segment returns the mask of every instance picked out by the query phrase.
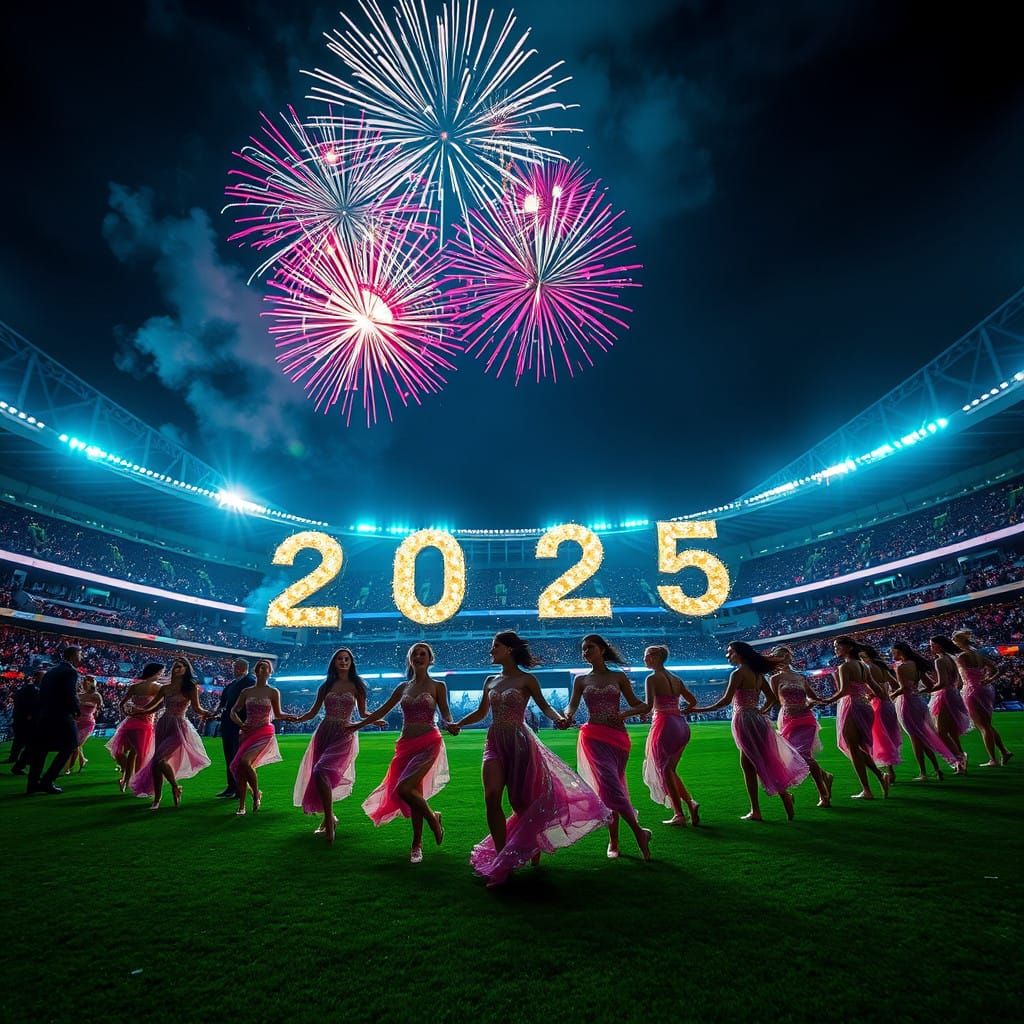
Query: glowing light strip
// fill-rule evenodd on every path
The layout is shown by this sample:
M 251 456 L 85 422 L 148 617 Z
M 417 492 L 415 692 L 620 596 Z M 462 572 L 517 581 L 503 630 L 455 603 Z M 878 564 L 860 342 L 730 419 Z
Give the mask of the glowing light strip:
M 923 612 L 947 610 L 954 606 L 981 599 L 987 599 L 1024 590 L 1024 580 L 986 590 L 968 593 L 938 600 L 878 613 L 860 618 L 815 627 L 797 632 L 773 637 L 752 639 L 751 645 L 770 645 L 802 639 L 817 637 L 824 633 L 837 634 L 850 631 L 852 627 L 872 625 Z
M 725 608 L 742 607 L 794 596 L 882 574 L 886 572 L 918 564 L 1024 533 L 1024 522 L 954 544 L 836 577 L 782 590 L 729 601 L 724 604 Z
M 0 616 L 26 623 L 36 623 L 56 627 L 60 630 L 70 630 L 85 633 L 97 633 L 112 637 L 120 642 L 131 640 L 165 644 L 178 649 L 187 649 L 224 655 L 240 656 L 275 661 L 279 655 L 263 654 L 234 647 L 221 647 L 197 641 L 192 641 L 106 626 L 86 622 L 5 608 L 0 608 Z
M 712 672 L 729 671 L 734 667 L 728 664 L 694 665 L 680 665 L 665 666 L 671 671 L 702 672 Z M 494 665 L 477 670 L 450 670 L 444 671 L 431 669 L 431 673 L 435 678 L 439 677 L 493 674 Z M 274 677 L 276 682 L 323 682 L 325 675 L 321 674 L 279 675 Z M 542 667 L 531 669 L 532 674 L 550 674 L 559 673 L 579 674 L 588 671 L 577 667 L 563 666 L 548 668 Z M 363 679 L 405 679 L 405 673 L 385 672 L 383 673 L 359 673 Z M 623 670 L 635 674 L 650 672 L 645 666 L 635 668 L 627 668 Z
M 20 565 L 69 576 L 89 582 L 98 583 L 172 601 L 210 608 L 222 611 L 244 614 L 248 611 L 242 606 L 165 590 L 147 585 L 139 584 L 70 567 L 28 556 L 0 549 L 0 560 L 13 562 Z

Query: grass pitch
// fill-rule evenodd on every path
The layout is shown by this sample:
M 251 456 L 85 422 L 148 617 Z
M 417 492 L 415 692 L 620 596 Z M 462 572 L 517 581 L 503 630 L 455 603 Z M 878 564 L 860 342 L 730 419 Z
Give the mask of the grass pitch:
M 680 769 L 703 810 L 700 829 L 662 827 L 667 811 L 652 804 L 640 778 L 644 729 L 634 729 L 629 783 L 643 823 L 654 829 L 653 864 L 643 864 L 625 828 L 620 861 L 607 861 L 604 830 L 520 873 L 503 889 L 488 891 L 468 868 L 469 849 L 486 831 L 478 772 L 484 732 L 471 730 L 447 741 L 453 781 L 433 802 L 447 825 L 444 847 L 426 846 L 423 865 L 407 863 L 410 829 L 404 819 L 375 830 L 359 806 L 385 772 L 397 734 L 362 733 L 355 793 L 335 808 L 340 820 L 334 848 L 311 834 L 317 822 L 290 805 L 294 775 L 308 736 L 282 737 L 283 763 L 260 770 L 264 810 L 236 819 L 233 802 L 211 799 L 224 783 L 219 742 L 208 742 L 215 765 L 184 785 L 183 808 L 148 812 L 147 802 L 118 794 L 111 762 L 99 739 L 88 742 L 86 771 L 65 780 L 63 796 L 25 798 L 23 779 L 0 773 L 0 833 L 5 869 L 0 918 L 8 943 L 0 989 L 0 1021 L 237 1020 L 509 1021 L 616 1020 L 938 1021 L 1013 1018 L 1019 1005 L 1024 715 L 1003 714 L 996 721 L 1010 747 L 1022 755 L 1006 769 L 972 769 L 967 777 L 917 784 L 908 743 L 891 799 L 867 804 L 847 798 L 857 788 L 851 767 L 835 748 L 832 721 L 824 723 L 822 764 L 836 774 L 833 809 L 818 811 L 810 779 L 797 790 L 797 820 L 787 824 L 778 799 L 763 799 L 764 825 L 738 820 L 748 808 L 728 725 L 698 724 Z M 575 735 L 544 731 L 541 738 L 573 765 Z M 978 735 L 966 737 L 972 765 L 985 760 Z

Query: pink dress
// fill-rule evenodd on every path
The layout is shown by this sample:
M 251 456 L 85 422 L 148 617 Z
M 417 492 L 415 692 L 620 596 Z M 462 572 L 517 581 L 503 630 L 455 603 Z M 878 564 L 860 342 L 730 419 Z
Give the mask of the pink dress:
M 780 735 L 808 761 L 822 748 L 819 722 L 807 700 L 806 691 L 801 683 L 784 682 L 779 685 L 778 692 L 781 705 L 777 723 Z
M 191 778 L 211 763 L 198 733 L 185 716 L 191 700 L 180 693 L 165 697 L 165 712 L 156 726 L 154 739 L 155 747 L 152 757 L 139 767 L 129 785 L 135 796 L 151 798 L 154 794 L 151 766 L 158 761 L 167 761 L 177 781 Z
M 250 699 L 245 703 L 245 727 L 241 732 L 239 747 L 230 764 L 231 775 L 237 778 L 243 757 L 250 751 L 256 751 L 250 762 L 254 770 L 266 764 L 282 761 L 273 724 L 273 706 L 271 700 L 264 698 Z
M 993 714 L 995 702 L 995 685 L 985 682 L 986 670 L 985 666 L 977 667 L 964 667 L 957 664 L 963 682 L 962 699 L 971 720 L 979 716 L 984 720 L 990 719 Z
M 874 716 L 872 728 L 872 758 L 878 764 L 892 766 L 902 762 L 902 737 L 897 712 L 891 699 L 874 696 L 870 700 Z
M 652 801 L 673 808 L 666 783 L 666 773 L 670 765 L 675 764 L 690 740 L 691 732 L 687 719 L 680 712 L 679 697 L 670 695 L 655 696 L 653 721 L 647 737 L 643 767 L 643 779 L 649 790 Z
M 136 763 L 138 767 L 150 760 L 154 747 L 154 720 L 156 712 L 142 712 L 138 709 L 146 706 L 153 701 L 153 695 L 140 694 L 131 697 L 126 705 L 127 715 L 118 726 L 113 735 L 106 745 L 114 759 L 118 760 L 133 750 L 136 755 Z
M 323 813 L 323 807 L 316 784 L 316 775 L 326 778 L 332 792 L 332 800 L 340 800 L 350 795 L 355 781 L 355 763 L 359 748 L 358 734 L 345 728 L 351 721 L 356 702 L 353 694 L 329 692 L 324 699 L 325 716 L 313 734 L 300 764 L 293 794 L 293 803 L 308 813 Z
M 919 695 L 902 694 L 895 699 L 897 716 L 904 730 L 911 739 L 916 740 L 925 748 L 955 767 L 960 761 L 959 755 L 951 751 L 936 731 L 928 711 L 928 705 Z
M 377 827 L 400 816 L 411 817 L 411 808 L 399 797 L 398 788 L 405 780 L 422 775 L 420 786 L 424 799 L 428 800 L 439 792 L 448 782 L 450 778 L 446 749 L 440 731 L 435 726 L 429 731 L 417 736 L 399 738 L 386 777 L 361 806 Z M 424 693 L 416 697 L 405 696 L 399 701 L 405 725 L 418 724 L 434 725 L 436 703 L 432 694 Z
M 91 735 L 96 727 L 96 716 L 98 712 L 98 705 L 91 703 L 81 703 L 79 715 L 76 721 L 76 725 L 78 733 L 78 745 L 81 746 Z
M 507 821 L 507 841 L 502 850 L 496 851 L 493 838 L 488 836 L 473 848 L 470 859 L 471 866 L 492 885 L 505 881 L 514 869 L 524 865 L 539 852 L 553 853 L 558 848 L 566 847 L 610 822 L 611 814 L 594 791 L 562 761 L 538 740 L 524 722 L 529 697 L 516 687 L 491 693 L 492 724 L 488 730 L 483 758 L 484 762 L 496 761 L 502 764 L 513 814 Z
M 947 713 L 951 719 L 953 732 L 958 736 L 962 735 L 972 728 L 971 718 L 960 692 L 955 683 L 951 681 L 933 693 L 930 701 L 929 710 L 936 723 L 943 712 Z
M 846 732 L 852 727 L 855 746 L 868 757 L 872 757 L 873 741 L 874 711 L 871 704 L 868 685 L 862 681 L 850 681 L 849 686 L 850 693 L 838 702 L 836 727 L 838 748 L 852 761 L 852 753 L 846 737 Z
M 732 733 L 737 747 L 753 764 L 766 794 L 776 795 L 799 784 L 809 773 L 808 763 L 791 744 L 772 728 L 766 717 L 757 710 L 759 691 L 754 689 L 736 689 L 732 703 Z
M 612 811 L 630 817 L 636 814 L 629 796 L 625 775 L 631 744 L 628 732 L 618 717 L 621 692 L 617 682 L 603 686 L 588 685 L 583 692 L 583 700 L 588 709 L 590 720 L 580 727 L 577 746 L 578 772 L 583 781 L 600 796 L 601 801 Z

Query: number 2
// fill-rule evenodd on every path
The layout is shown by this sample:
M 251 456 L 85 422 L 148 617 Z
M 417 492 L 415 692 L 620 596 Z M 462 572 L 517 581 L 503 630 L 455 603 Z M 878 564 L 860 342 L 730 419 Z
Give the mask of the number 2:
M 274 565 L 292 565 L 299 550 L 311 549 L 321 553 L 321 562 L 310 573 L 290 585 L 268 604 L 266 623 L 267 627 L 340 628 L 342 610 L 337 606 L 315 606 L 299 608 L 295 605 L 317 592 L 333 580 L 341 570 L 343 559 L 343 548 L 334 538 L 318 531 L 304 531 L 289 536 L 275 550 L 272 561 Z
M 587 581 L 599 570 L 603 560 L 603 547 L 598 537 L 590 530 L 577 524 L 563 524 L 547 531 L 538 541 L 536 548 L 536 558 L 555 558 L 562 542 L 571 541 L 577 543 L 582 549 L 581 560 L 555 580 L 542 592 L 538 600 L 538 617 L 543 618 L 610 618 L 612 614 L 611 600 L 607 598 L 566 598 L 567 595 Z

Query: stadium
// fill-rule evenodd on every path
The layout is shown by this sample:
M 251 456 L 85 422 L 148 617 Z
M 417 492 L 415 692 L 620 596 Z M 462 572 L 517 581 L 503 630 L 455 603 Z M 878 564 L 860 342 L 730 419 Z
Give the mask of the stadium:
M 715 504 L 689 506 L 659 486 L 609 502 L 580 498 L 575 515 L 514 522 L 494 497 L 445 521 L 408 505 L 337 497 L 288 484 L 288 456 L 229 457 L 201 431 L 188 436 L 131 394 L 131 386 L 54 335 L 0 322 L 0 652 L 0 793 L 10 879 L 0 903 L 12 942 L 0 1004 L 4 1020 L 204 1019 L 241 1010 L 260 1019 L 493 1020 L 809 1020 L 830 1012 L 854 1021 L 956 1019 L 1013 1012 L 1014 968 L 1001 952 L 1019 942 L 1020 762 L 1024 730 L 1024 288 L 929 343 L 930 358 L 901 380 L 873 367 L 873 399 L 851 416 L 818 409 L 819 437 L 800 455 L 783 431 L 763 441 L 772 461 L 740 465 L 738 492 L 712 482 Z M 480 780 L 499 712 L 488 687 L 507 669 L 494 650 L 511 633 L 528 640 L 539 693 L 525 710 L 525 728 L 552 758 L 577 766 L 577 727 L 605 721 L 572 698 L 590 670 L 580 643 L 596 634 L 621 660 L 638 712 L 622 704 L 633 816 L 653 830 L 648 864 L 626 831 L 606 849 L 605 832 L 532 848 L 498 886 L 479 866 L 479 847 L 495 839 Z M 975 727 L 963 734 L 963 756 L 938 783 L 906 734 L 878 799 L 851 803 L 857 783 L 844 752 L 837 636 L 889 656 L 897 642 L 930 659 L 929 641 L 967 631 L 989 665 L 1001 755 Z M 740 820 L 748 805 L 733 739 L 740 706 L 719 700 L 737 684 L 736 644 L 765 656 L 785 647 L 815 696 L 827 795 L 804 771 L 794 785 L 795 819 L 763 793 L 764 826 Z M 136 687 L 151 663 L 165 686 L 185 658 L 198 684 L 186 715 L 209 765 L 147 804 L 109 748 L 141 703 Z M 435 701 L 443 730 L 448 784 L 429 797 L 438 830 L 423 843 L 421 814 L 410 860 L 408 827 L 362 814 L 412 721 L 403 697 L 421 646 L 430 645 L 429 678 L 443 684 L 450 715 Z M 59 671 L 74 648 L 98 699 L 76 771 L 29 779 L 28 800 L 21 765 L 42 741 L 25 726 L 22 694 Z M 349 651 L 365 684 L 360 719 L 385 706 L 353 751 L 346 791 L 315 818 L 303 816 L 302 771 L 324 724 L 339 650 Z M 663 828 L 646 769 L 658 714 L 648 691 L 651 646 L 667 648 L 664 670 L 688 689 L 692 738 L 678 767 L 691 808 L 688 828 Z M 262 662 L 281 699 L 268 728 L 281 758 L 261 764 L 248 814 L 234 815 L 235 780 L 223 727 L 240 678 Z M 687 455 L 665 448 L 672 473 L 687 474 Z M 484 471 L 466 489 L 501 491 Z M 362 464 L 387 477 L 387 452 Z M 561 434 L 569 478 L 575 440 Z M 628 443 L 656 446 L 637 424 Z M 397 416 L 427 414 L 407 401 Z M 538 458 L 557 446 L 534 438 Z M 459 301 L 477 299 L 460 279 Z

